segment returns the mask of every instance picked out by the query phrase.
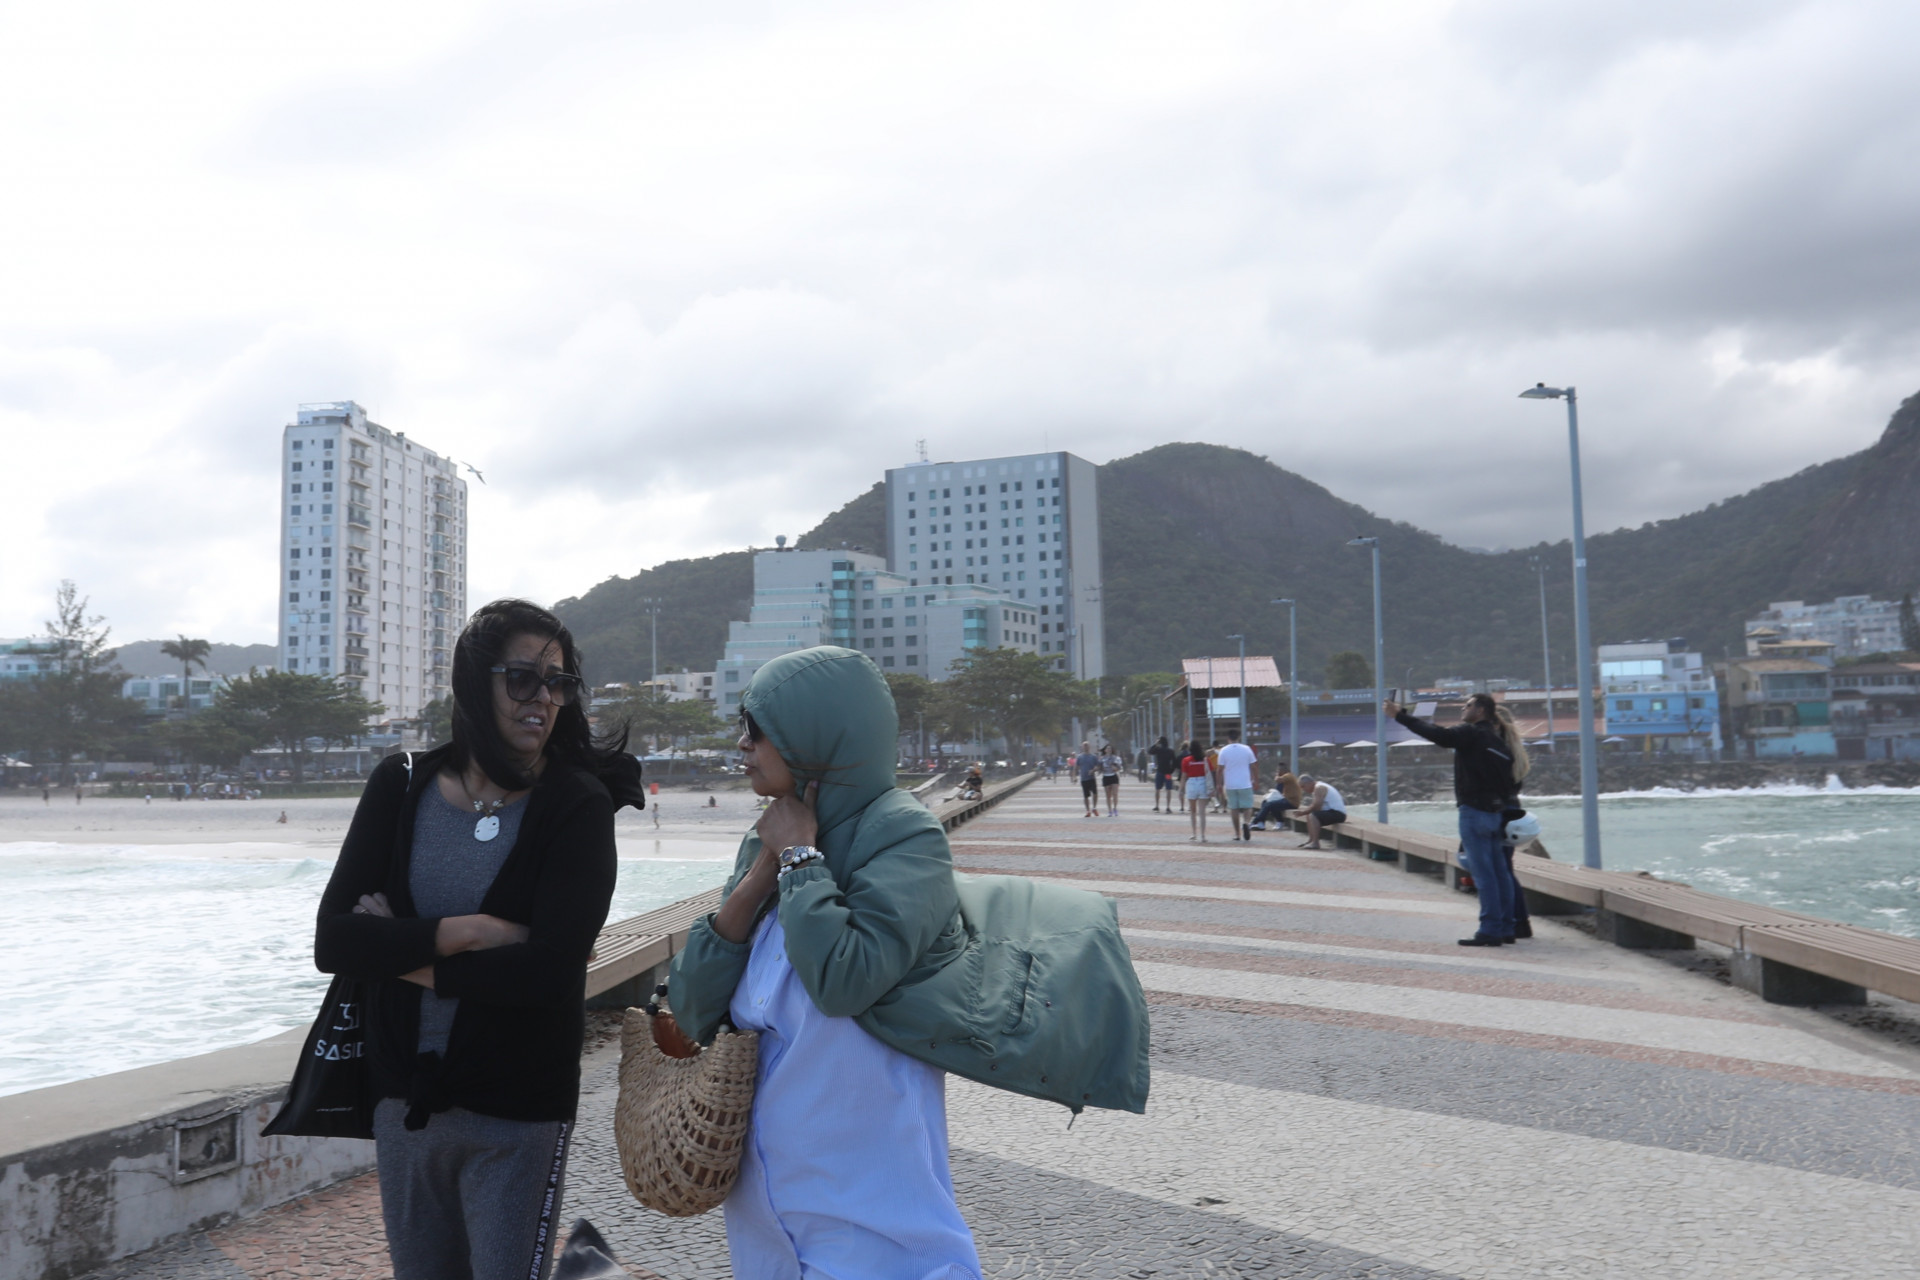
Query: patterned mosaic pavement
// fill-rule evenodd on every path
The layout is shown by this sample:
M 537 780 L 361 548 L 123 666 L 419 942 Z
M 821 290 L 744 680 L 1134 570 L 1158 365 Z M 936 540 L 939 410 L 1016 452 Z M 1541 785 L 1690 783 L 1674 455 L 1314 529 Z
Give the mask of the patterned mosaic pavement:
M 1495 952 L 1461 950 L 1453 940 L 1473 932 L 1472 899 L 1351 853 L 1296 851 L 1297 836 L 1269 831 L 1249 843 L 1188 843 L 1185 818 L 1151 814 L 1145 787 L 1126 785 L 1121 819 L 1083 819 L 1076 789 L 1040 782 L 954 835 L 961 869 L 1025 875 L 1095 889 L 1115 898 L 1155 1017 L 1153 1098 L 1146 1117 L 1087 1112 L 1069 1129 L 1061 1109 L 955 1081 L 948 1089 L 955 1181 L 990 1277 L 1905 1277 L 1920 1274 L 1920 1053 L 1906 1036 L 1868 1030 L 1833 1013 L 1771 1007 L 1670 957 L 1603 946 L 1574 923 L 1538 921 L 1539 937 Z M 112 1277 L 381 1275 L 377 1195 L 368 1178 L 95 1274 Z M 614 1063 L 606 1047 L 593 1051 L 565 1213 L 593 1218 L 631 1267 L 670 1279 L 728 1276 L 720 1215 L 678 1222 L 638 1210 L 621 1187 L 610 1136 Z M 1911 1027 L 1913 1007 L 1881 1007 L 1881 1021 Z

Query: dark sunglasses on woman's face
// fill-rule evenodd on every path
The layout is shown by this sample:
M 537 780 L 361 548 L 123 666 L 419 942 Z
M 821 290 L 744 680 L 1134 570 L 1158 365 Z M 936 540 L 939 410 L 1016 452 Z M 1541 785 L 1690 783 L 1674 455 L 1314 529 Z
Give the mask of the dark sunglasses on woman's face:
M 490 668 L 491 672 L 502 675 L 507 695 L 516 702 L 530 702 L 536 699 L 539 688 L 544 684 L 554 705 L 568 705 L 582 696 L 585 686 L 579 676 L 566 673 L 556 673 L 542 677 L 533 667 L 497 665 Z

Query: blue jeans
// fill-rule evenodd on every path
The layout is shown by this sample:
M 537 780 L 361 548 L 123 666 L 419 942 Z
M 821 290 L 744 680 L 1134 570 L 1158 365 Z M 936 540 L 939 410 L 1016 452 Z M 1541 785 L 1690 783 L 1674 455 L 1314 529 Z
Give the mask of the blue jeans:
M 1255 823 L 1265 824 L 1270 821 L 1278 821 L 1292 807 L 1283 801 L 1266 800 L 1260 807 L 1253 819 Z
M 1510 938 L 1515 935 L 1514 912 L 1515 881 L 1507 864 L 1502 837 L 1504 824 L 1501 812 L 1488 812 L 1462 804 L 1458 809 L 1458 825 L 1468 871 L 1473 877 L 1478 894 L 1481 910 L 1478 933 L 1495 938 Z

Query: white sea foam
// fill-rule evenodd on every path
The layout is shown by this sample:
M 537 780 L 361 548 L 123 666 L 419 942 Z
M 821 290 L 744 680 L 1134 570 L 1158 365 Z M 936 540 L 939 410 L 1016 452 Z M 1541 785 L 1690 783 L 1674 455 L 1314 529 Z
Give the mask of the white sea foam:
M 0 888 L 10 908 L 9 926 L 0 933 L 0 970 L 11 979 L 0 987 L 0 1095 L 208 1051 L 309 1023 L 328 980 L 312 966 L 313 913 L 333 866 L 333 853 L 295 844 L 89 845 L 16 842 L 0 844 Z M 612 911 L 614 919 L 662 906 L 720 883 L 732 861 L 733 845 L 686 840 L 649 841 L 623 859 Z
M 1834 775 L 1829 775 L 1827 782 L 1819 786 L 1797 783 L 1772 783 L 1746 788 L 1694 788 L 1660 787 L 1601 792 L 1599 798 L 1604 801 L 1647 799 L 1744 799 L 1769 796 L 1800 798 L 1819 796 L 1920 796 L 1920 787 L 1898 787 L 1875 784 L 1848 788 Z M 1580 800 L 1579 793 L 1530 793 L 1526 796 L 1529 801 L 1552 800 Z
M 1736 898 L 1912 936 L 1920 936 L 1920 791 L 1897 788 L 1773 788 L 1740 791 L 1615 795 L 1601 806 L 1602 856 L 1608 869 L 1648 872 Z M 1528 797 L 1527 806 L 1540 818 L 1545 845 L 1559 859 L 1579 858 L 1582 826 L 1578 797 Z M 1429 802 L 1393 806 L 1392 821 L 1445 834 L 1454 831 L 1453 806 Z

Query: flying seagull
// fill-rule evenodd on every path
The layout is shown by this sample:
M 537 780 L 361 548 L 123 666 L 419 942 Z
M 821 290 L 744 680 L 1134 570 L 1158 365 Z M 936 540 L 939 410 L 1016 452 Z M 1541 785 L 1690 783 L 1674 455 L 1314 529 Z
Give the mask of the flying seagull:
M 471 473 L 484 485 L 486 482 L 482 473 L 470 463 L 462 464 Z

